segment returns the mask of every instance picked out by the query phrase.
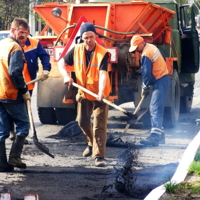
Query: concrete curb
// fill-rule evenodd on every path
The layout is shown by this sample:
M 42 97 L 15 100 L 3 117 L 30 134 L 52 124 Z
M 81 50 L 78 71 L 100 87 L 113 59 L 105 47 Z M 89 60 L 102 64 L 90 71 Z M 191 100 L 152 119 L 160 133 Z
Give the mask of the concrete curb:
M 188 169 L 190 165 L 193 161 L 197 150 L 200 144 L 200 130 L 197 135 L 194 138 L 189 144 L 183 155 L 183 156 L 177 168 L 175 173 L 171 179 L 171 180 L 164 184 L 154 189 L 146 196 L 144 200 L 159 200 L 160 197 L 164 194 L 166 190 L 164 186 L 166 184 L 172 182 L 170 183 L 178 184 L 183 181 L 184 181 L 187 175 Z

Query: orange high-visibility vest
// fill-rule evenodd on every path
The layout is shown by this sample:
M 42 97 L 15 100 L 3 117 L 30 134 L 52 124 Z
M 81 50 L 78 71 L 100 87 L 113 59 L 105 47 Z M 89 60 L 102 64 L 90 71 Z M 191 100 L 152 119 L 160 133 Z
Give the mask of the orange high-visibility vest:
M 93 54 L 90 60 L 90 62 L 87 67 L 86 64 L 85 47 L 83 43 L 76 45 L 74 51 L 74 67 L 76 78 L 77 84 L 78 84 L 95 93 L 96 94 L 98 94 L 99 88 L 99 73 L 100 65 L 105 55 L 108 51 L 104 48 L 98 44 L 96 42 L 96 46 L 93 52 Z M 104 97 L 108 97 L 110 93 L 111 89 L 109 77 L 107 71 L 106 86 L 104 90 Z M 96 101 L 96 98 L 86 93 L 79 89 L 79 92 L 82 97 L 92 101 Z
M 166 75 L 169 74 L 166 63 L 162 55 L 159 50 L 155 45 L 147 43 L 144 48 L 141 56 L 143 57 L 145 56 L 149 59 L 151 60 L 152 64 L 152 73 L 156 80 L 157 80 Z
M 7 38 L 3 40 L 2 39 L 1 44 L 4 48 L 0 50 L 0 59 L 1 63 L 0 70 L 0 99 L 5 99 L 16 100 L 18 95 L 18 90 L 15 86 L 8 72 L 8 66 L 9 56 L 13 54 L 16 51 L 23 51 L 20 45 L 16 45 L 16 43 L 13 39 L 9 38 Z
M 26 46 L 23 47 L 23 49 L 25 53 L 34 50 L 32 49 L 36 49 L 38 45 L 38 41 L 35 39 L 30 38 L 32 37 L 28 37 L 29 41 L 30 41 L 30 45 Z M 32 80 L 30 76 L 30 73 L 29 72 L 27 63 L 26 62 L 24 69 L 24 74 L 25 82 L 27 83 L 31 81 Z M 36 84 L 31 84 L 29 85 L 28 86 L 28 90 L 32 90 L 34 89 L 34 85 Z
M 25 61 L 24 66 L 23 75 L 26 83 L 30 82 L 32 80 L 29 73 L 28 67 L 26 62 Z M 34 88 L 34 84 L 30 84 L 26 87 L 28 87 L 28 90 L 33 90 Z

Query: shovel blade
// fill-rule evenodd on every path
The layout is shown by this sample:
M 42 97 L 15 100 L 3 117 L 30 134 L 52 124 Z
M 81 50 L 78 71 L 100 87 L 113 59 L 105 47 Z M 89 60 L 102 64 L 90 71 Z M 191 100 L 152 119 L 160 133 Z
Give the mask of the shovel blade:
M 136 115 L 135 113 L 136 117 L 132 119 L 129 119 L 127 122 L 127 124 L 133 124 L 139 121 L 142 117 L 148 110 L 148 108 L 144 108 L 140 109 L 137 113 Z
M 33 139 L 34 143 L 39 150 L 51 157 L 54 158 L 54 156 L 50 153 L 48 148 L 44 145 L 38 141 L 37 137 L 33 137 Z

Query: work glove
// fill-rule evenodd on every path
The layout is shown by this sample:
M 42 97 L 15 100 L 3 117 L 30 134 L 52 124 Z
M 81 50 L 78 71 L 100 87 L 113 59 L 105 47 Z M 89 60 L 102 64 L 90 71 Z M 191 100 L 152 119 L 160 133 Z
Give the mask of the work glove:
M 142 89 L 141 96 L 143 98 L 145 98 L 149 93 L 149 89 Z
M 41 78 L 42 82 L 43 81 L 47 79 L 48 79 L 49 71 L 47 70 L 43 70 L 43 71 Z
M 27 91 L 24 95 L 23 93 L 23 98 L 26 103 L 27 100 L 31 100 L 31 97 L 29 91 Z

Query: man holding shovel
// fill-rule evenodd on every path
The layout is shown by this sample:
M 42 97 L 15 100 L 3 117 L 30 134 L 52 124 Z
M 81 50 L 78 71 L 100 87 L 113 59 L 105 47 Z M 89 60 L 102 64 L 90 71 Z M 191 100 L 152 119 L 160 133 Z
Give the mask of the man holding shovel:
M 96 98 L 86 93 L 79 89 L 76 98 L 78 105 L 77 112 L 78 110 L 78 123 L 86 137 L 88 144 L 82 155 L 85 157 L 92 155 L 95 160 L 95 166 L 99 167 L 104 166 L 103 160 L 105 156 L 106 143 L 107 137 L 106 132 L 108 113 L 108 105 L 101 101 L 103 97 L 107 99 L 111 90 L 110 82 L 107 70 L 107 65 L 110 55 L 107 50 L 95 42 L 96 35 L 96 31 L 94 26 L 90 23 L 83 23 L 80 29 L 80 35 L 83 43 L 77 45 L 72 49 L 58 62 L 58 66 L 60 71 L 64 78 L 64 83 L 70 85 L 71 85 L 74 80 L 71 78 L 67 72 L 67 65 L 74 65 L 74 67 L 76 78 L 76 82 L 83 87 L 99 95 Z M 93 129 L 90 121 L 92 113 L 94 118 Z
M 42 81 L 48 79 L 49 72 L 51 69 L 50 56 L 42 46 L 39 41 L 31 37 L 29 37 L 30 33 L 30 29 L 28 32 L 28 33 L 19 39 L 20 44 L 23 48 L 26 61 L 24 68 L 24 76 L 26 83 L 36 79 L 38 68 L 38 58 L 39 58 L 43 67 L 43 72 L 41 78 Z M 11 128 L 10 137 L 11 140 L 14 140 L 15 136 L 14 131 L 14 126 L 15 125 L 11 124 Z M 28 89 L 31 96 L 34 88 L 34 84 L 30 84 L 29 86 L 28 84 Z M 27 144 L 29 140 L 25 140 L 25 144 Z
M 29 132 L 29 120 L 26 106 L 25 102 L 30 99 L 30 95 L 23 76 L 24 61 L 24 56 L 23 51 L 19 43 L 19 40 L 29 33 L 29 26 L 26 19 L 20 18 L 15 18 L 11 25 L 11 33 L 9 37 L 0 41 L 0 101 L 0 172 L 13 171 L 14 167 L 22 168 L 26 168 L 26 164 L 21 161 L 21 155 L 24 143 L 25 138 Z M 16 138 L 13 142 L 9 158 L 9 162 L 7 162 L 6 149 L 5 145 L 5 141 L 9 136 L 10 130 L 10 126 L 11 122 L 14 122 L 16 126 Z
M 150 86 L 152 86 L 152 95 L 150 104 L 151 124 L 151 132 L 150 136 L 145 139 L 140 141 L 141 144 L 148 145 L 158 146 L 161 141 L 161 136 L 164 141 L 163 118 L 164 110 L 167 92 L 169 82 L 167 65 L 162 55 L 159 50 L 155 45 L 146 43 L 142 37 L 136 35 L 132 37 L 130 43 L 130 47 L 129 52 L 141 52 L 141 60 L 142 88 L 142 92 L 141 96 L 146 96 L 149 91 Z

